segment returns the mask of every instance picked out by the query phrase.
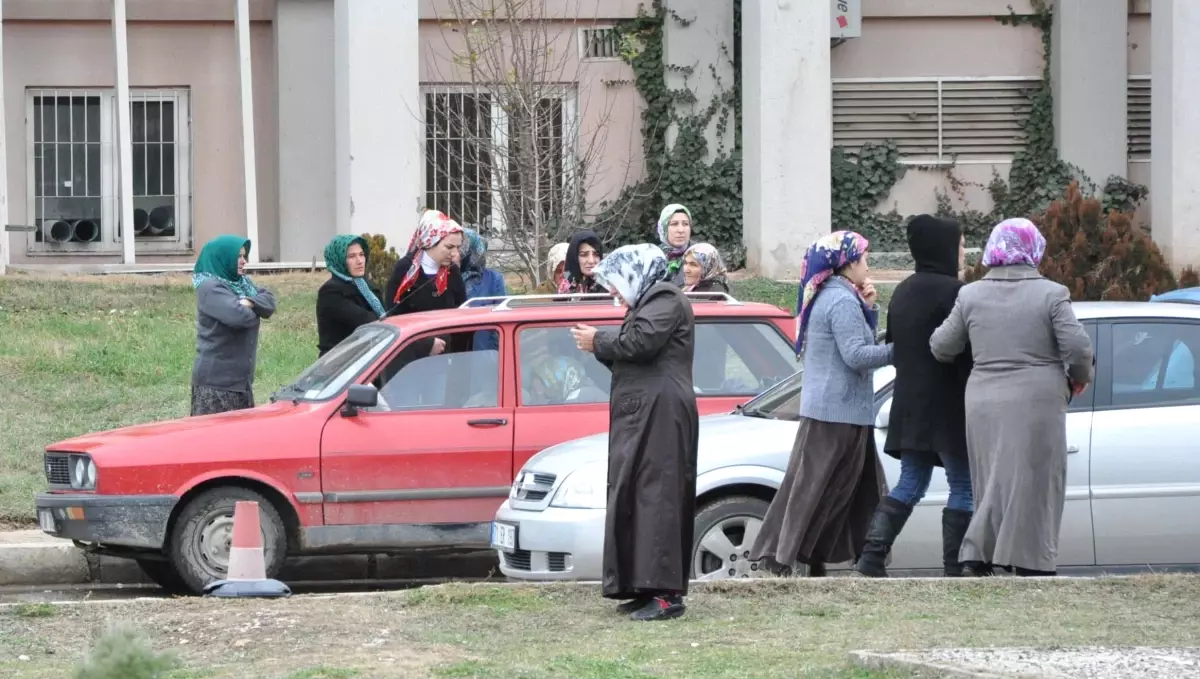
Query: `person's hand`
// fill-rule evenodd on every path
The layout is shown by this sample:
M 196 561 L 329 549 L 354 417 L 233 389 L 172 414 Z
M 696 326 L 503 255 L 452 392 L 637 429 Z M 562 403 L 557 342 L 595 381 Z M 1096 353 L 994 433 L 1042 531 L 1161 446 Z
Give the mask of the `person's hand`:
M 1070 380 L 1070 384 L 1071 390 L 1073 396 L 1077 396 L 1081 394 L 1088 387 L 1087 383 L 1078 382 L 1074 380 Z
M 444 352 L 446 347 L 446 342 L 441 338 L 434 338 L 433 348 L 430 353 L 430 356 L 436 356 Z
M 239 304 L 247 308 L 252 308 L 255 306 L 252 300 L 248 298 L 239 298 Z
M 578 324 L 570 331 L 576 343 L 578 350 L 589 352 L 594 352 L 594 338 L 597 331 L 595 327 Z
M 868 304 L 873 306 L 876 302 L 878 298 L 878 293 L 873 283 L 869 278 L 863 284 L 860 289 L 861 294 L 863 298 Z

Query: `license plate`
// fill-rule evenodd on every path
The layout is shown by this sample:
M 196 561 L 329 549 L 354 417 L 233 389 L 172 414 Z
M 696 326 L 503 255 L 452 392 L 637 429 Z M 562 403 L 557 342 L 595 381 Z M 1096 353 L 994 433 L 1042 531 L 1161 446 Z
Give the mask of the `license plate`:
M 40 528 L 45 532 L 52 533 L 57 532 L 55 520 L 50 510 L 38 510 L 38 516 Z
M 491 528 L 491 545 L 495 548 L 508 552 L 514 551 L 517 546 L 517 526 L 515 525 L 497 522 L 493 522 Z

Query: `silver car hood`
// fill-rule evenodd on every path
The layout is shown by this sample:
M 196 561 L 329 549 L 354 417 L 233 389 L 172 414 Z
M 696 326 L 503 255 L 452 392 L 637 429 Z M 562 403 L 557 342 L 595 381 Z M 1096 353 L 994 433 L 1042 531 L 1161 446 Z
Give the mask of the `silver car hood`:
M 699 423 L 698 474 L 732 464 L 777 466 L 781 451 L 785 456 L 790 452 L 799 423 L 729 414 L 701 417 Z M 554 445 L 536 454 L 525 463 L 523 470 L 554 474 L 560 478 L 586 464 L 603 461 L 607 459 L 608 436 L 607 432 Z

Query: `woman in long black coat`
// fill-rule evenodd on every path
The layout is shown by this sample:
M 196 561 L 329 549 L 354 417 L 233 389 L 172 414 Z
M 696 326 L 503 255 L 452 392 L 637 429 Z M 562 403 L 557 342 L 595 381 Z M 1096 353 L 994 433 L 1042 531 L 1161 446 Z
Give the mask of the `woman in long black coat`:
M 629 309 L 618 332 L 579 325 L 573 331 L 579 349 L 592 352 L 611 368 L 608 494 L 603 563 L 603 593 L 605 597 L 627 601 L 618 607 L 636 620 L 661 620 L 683 615 L 692 555 L 698 435 L 698 416 L 692 379 L 694 322 L 691 306 L 678 287 L 662 280 L 667 272 L 667 259 L 658 247 L 644 244 L 619 247 L 595 268 L 595 280 L 620 298 Z
M 962 576 L 963 569 L 957 555 L 974 508 L 966 439 L 965 392 L 972 365 L 969 351 L 962 353 L 954 363 L 940 363 L 930 350 L 930 337 L 953 310 L 962 283 L 957 275 L 964 265 L 963 233 L 957 222 L 920 214 L 907 225 L 907 239 L 915 264 L 915 272 L 897 286 L 889 304 L 886 342 L 894 344 L 895 385 L 884 452 L 901 460 L 901 478 L 881 502 L 871 522 L 864 551 L 855 568 L 860 574 L 872 577 L 886 577 L 885 561 L 893 543 L 927 489 L 935 466 L 944 468 L 951 492 L 942 516 L 944 576 Z
M 425 311 L 457 308 L 467 301 L 467 291 L 459 266 L 455 263 L 464 239 L 464 232 L 461 226 L 439 211 L 425 210 L 406 254 L 396 265 L 386 285 L 384 304 L 388 307 L 387 316 L 394 316 Z M 445 338 L 440 337 L 415 343 L 409 352 L 415 357 L 440 354 L 445 351 L 462 351 L 471 349 L 469 337 L 460 346 L 449 347 Z

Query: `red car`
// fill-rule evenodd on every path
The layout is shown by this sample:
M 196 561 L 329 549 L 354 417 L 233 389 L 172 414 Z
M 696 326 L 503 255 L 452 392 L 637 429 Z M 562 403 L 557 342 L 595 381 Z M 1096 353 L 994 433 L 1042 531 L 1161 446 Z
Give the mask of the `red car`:
M 590 354 L 578 350 L 568 332 L 575 323 L 618 326 L 625 312 L 608 298 L 565 299 L 530 296 L 474 301 L 462 309 L 414 314 L 364 326 L 275 394 L 270 404 L 249 410 L 142 425 L 78 437 L 46 447 L 45 466 L 49 489 L 35 498 L 41 529 L 95 553 L 136 559 L 148 576 L 170 591 L 197 592 L 226 572 L 235 500 L 259 502 L 268 574 L 273 577 L 289 555 L 396 553 L 416 548 L 488 548 L 490 522 L 524 462 L 543 448 L 607 429 L 609 371 Z M 776 306 L 739 302 L 727 296 L 692 295 L 697 325 L 694 378 L 701 415 L 728 411 L 795 371 L 794 318 Z M 415 356 L 414 345 L 437 335 L 452 349 L 436 356 Z

